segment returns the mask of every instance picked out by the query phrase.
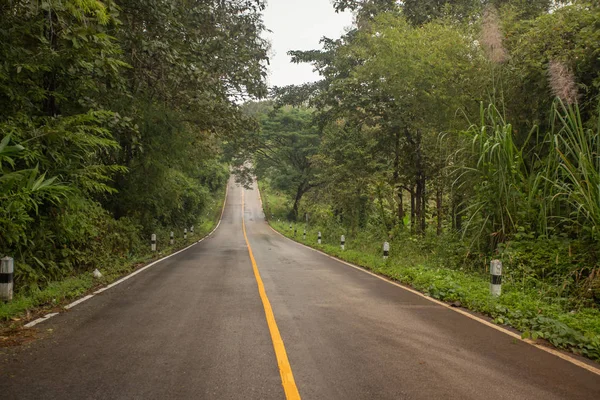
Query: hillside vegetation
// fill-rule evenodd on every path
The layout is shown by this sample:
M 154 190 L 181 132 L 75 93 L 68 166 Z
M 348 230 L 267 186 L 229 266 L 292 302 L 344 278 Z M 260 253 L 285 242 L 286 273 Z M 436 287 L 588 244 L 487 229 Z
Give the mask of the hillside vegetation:
M 266 95 L 265 75 L 267 43 L 261 38 L 263 2 L 247 0 L 189 2 L 166 0 L 148 1 L 136 0 L 17 0 L 1 2 L 0 14 L 0 254 L 15 258 L 15 288 L 18 298 L 31 305 L 58 299 L 67 292 L 75 294 L 88 287 L 90 274 L 96 267 L 110 275 L 127 271 L 136 262 L 149 256 L 151 233 L 157 233 L 159 251 L 168 251 L 168 233 L 173 230 L 180 246 L 185 228 L 196 227 L 196 234 L 213 223 L 215 212 L 219 212 L 229 171 L 223 158 L 222 143 L 233 141 L 238 132 L 255 125 L 236 105 L 248 97 Z M 45 295 L 47 288 L 66 287 Z M 76 282 L 73 290 L 65 282 Z
M 600 6 L 591 1 L 414 1 L 339 1 L 336 7 L 355 11 L 355 25 L 340 39 L 323 38 L 321 49 L 289 52 L 294 62 L 311 64 L 323 79 L 306 85 L 274 88 L 272 101 L 246 104 L 246 113 L 258 117 L 261 127 L 247 137 L 247 158 L 253 158 L 253 171 L 279 206 L 266 210 L 272 223 L 282 231 L 292 221 L 300 233 L 306 227 L 314 243 L 317 230 L 335 249 L 344 233 L 357 262 L 412 284 L 439 298 L 462 303 L 526 332 L 598 359 L 600 290 L 600 64 L 597 45 L 600 40 Z M 506 294 L 492 302 L 486 290 L 490 259 L 503 260 Z M 362 256 L 379 260 L 383 241 L 391 242 L 392 266 L 361 260 Z M 434 283 L 436 275 L 453 284 Z

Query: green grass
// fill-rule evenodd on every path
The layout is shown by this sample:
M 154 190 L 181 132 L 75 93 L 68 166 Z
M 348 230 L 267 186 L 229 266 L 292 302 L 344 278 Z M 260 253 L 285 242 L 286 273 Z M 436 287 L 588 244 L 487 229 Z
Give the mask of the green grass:
M 127 258 L 107 255 L 105 264 L 99 269 L 103 276 L 99 279 L 94 278 L 91 271 L 86 271 L 59 281 L 51 282 L 43 288 L 25 293 L 17 293 L 11 302 L 0 303 L 0 321 L 21 320 L 32 314 L 36 315 L 62 306 L 68 302 L 81 296 L 95 289 L 111 283 L 146 263 L 172 253 L 191 244 L 205 236 L 213 230 L 219 220 L 225 195 L 225 187 L 219 195 L 214 197 L 208 207 L 207 214 L 198 220 L 194 228 L 194 234 L 188 232 L 188 240 L 183 240 L 181 232 L 171 247 L 169 243 L 169 231 L 165 230 L 157 232 L 157 245 L 158 255 L 153 255 L 150 251 L 150 246 L 148 242 L 148 251 L 143 254 L 132 255 Z
M 389 260 L 382 260 L 382 241 L 375 241 L 367 236 L 353 235 L 331 226 L 308 226 L 306 240 L 302 239 L 305 224 L 293 224 L 291 230 L 286 219 L 290 204 L 283 195 L 279 195 L 269 188 L 264 182 L 260 182 L 261 196 L 271 226 L 286 236 L 329 254 L 410 286 L 433 298 L 448 302 L 460 301 L 462 307 L 484 314 L 492 318 L 495 323 L 512 327 L 522 332 L 525 338 L 544 339 L 558 347 L 600 362 L 600 310 L 588 307 L 570 311 L 567 300 L 554 296 L 548 296 L 547 291 L 521 285 L 518 280 L 507 279 L 502 288 L 502 296 L 495 298 L 489 294 L 489 276 L 465 267 L 457 269 L 445 267 L 445 261 L 433 250 L 425 252 L 416 239 L 407 237 L 402 241 L 393 242 Z M 342 233 L 346 235 L 346 251 L 341 250 L 339 240 Z M 317 231 L 323 233 L 323 245 L 317 245 Z M 294 238 L 294 228 L 298 232 Z

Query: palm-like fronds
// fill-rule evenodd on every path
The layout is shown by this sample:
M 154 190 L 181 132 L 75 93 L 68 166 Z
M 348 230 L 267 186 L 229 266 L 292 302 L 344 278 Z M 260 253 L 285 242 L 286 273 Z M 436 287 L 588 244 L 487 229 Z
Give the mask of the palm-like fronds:
M 45 202 L 59 203 L 60 198 L 70 189 L 56 181 L 56 177 L 47 178 L 45 173 L 40 173 L 39 167 L 24 169 L 12 170 L 15 164 L 13 158 L 18 156 L 25 149 L 19 145 L 10 146 L 11 135 L 7 135 L 0 143 L 0 219 L 3 223 L 3 229 L 0 233 L 0 243 L 12 243 L 23 239 L 24 231 L 24 223 L 32 219 L 31 214 L 37 214 L 41 204 Z M 5 163 L 9 168 L 5 169 Z
M 524 152 L 525 145 L 519 147 L 515 142 L 511 123 L 506 122 L 501 113 L 492 103 L 486 109 L 482 104 L 480 114 L 481 118 L 480 125 L 472 125 L 465 133 L 471 137 L 471 164 L 461 167 L 456 183 L 474 182 L 475 197 L 469 201 L 469 205 L 466 210 L 469 216 L 466 221 L 464 233 L 471 232 L 473 236 L 473 242 L 481 241 L 484 235 L 489 235 L 492 247 L 503 240 L 518 228 L 519 222 L 518 214 L 522 214 L 525 205 L 530 199 L 528 195 L 531 186 L 530 171 L 525 161 Z
M 562 217 L 572 224 L 580 226 L 584 230 L 588 230 L 596 239 L 600 228 L 600 125 L 596 126 L 595 130 L 584 126 L 578 105 L 567 105 L 558 99 L 554 102 L 553 123 L 553 129 L 546 139 L 550 150 L 546 172 L 547 190 L 551 197 L 555 209 L 564 211 Z

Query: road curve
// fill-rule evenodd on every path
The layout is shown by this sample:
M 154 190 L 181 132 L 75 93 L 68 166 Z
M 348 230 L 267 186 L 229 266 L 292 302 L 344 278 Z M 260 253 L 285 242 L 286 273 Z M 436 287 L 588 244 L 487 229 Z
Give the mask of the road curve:
M 245 198 L 244 214 L 247 236 L 301 397 L 310 399 L 600 399 L 600 376 L 595 374 L 401 288 L 308 249 L 273 232 L 264 221 L 257 190 L 245 190 L 230 182 L 229 193 L 220 227 L 208 239 L 35 327 L 43 338 L 25 346 L 0 350 L 0 399 L 286 399 L 271 335 L 242 229 L 242 190 Z

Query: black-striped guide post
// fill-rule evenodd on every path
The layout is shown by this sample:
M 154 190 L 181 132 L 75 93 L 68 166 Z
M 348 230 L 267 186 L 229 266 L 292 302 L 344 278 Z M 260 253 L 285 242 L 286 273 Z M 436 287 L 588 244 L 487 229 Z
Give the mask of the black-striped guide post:
M 501 296 L 502 270 L 502 262 L 499 260 L 491 260 L 490 265 L 490 271 L 491 275 L 490 280 L 490 291 L 493 296 Z
M 156 234 L 152 234 L 151 237 L 151 250 L 152 252 L 156 252 Z
M 383 247 L 383 259 L 387 259 L 389 256 L 390 245 L 389 242 L 384 242 Z
M 3 257 L 0 262 L 0 300 L 5 301 L 11 301 L 13 297 L 13 289 L 14 267 L 14 261 L 12 257 Z
M 318 233 L 318 244 L 321 244 L 322 242 L 322 236 L 320 230 Z
M 173 245 L 174 243 L 174 233 L 172 230 L 170 233 L 170 244 Z
M 306 230 L 308 227 L 309 217 L 308 213 L 305 213 L 305 227 L 303 233 L 303 239 L 305 242 L 306 238 Z
M 345 236 L 343 235 L 341 235 L 341 241 L 340 239 L 341 249 L 344 250 L 345 250 Z
M 187 240 L 187 228 L 185 228 L 184 231 L 184 240 Z

